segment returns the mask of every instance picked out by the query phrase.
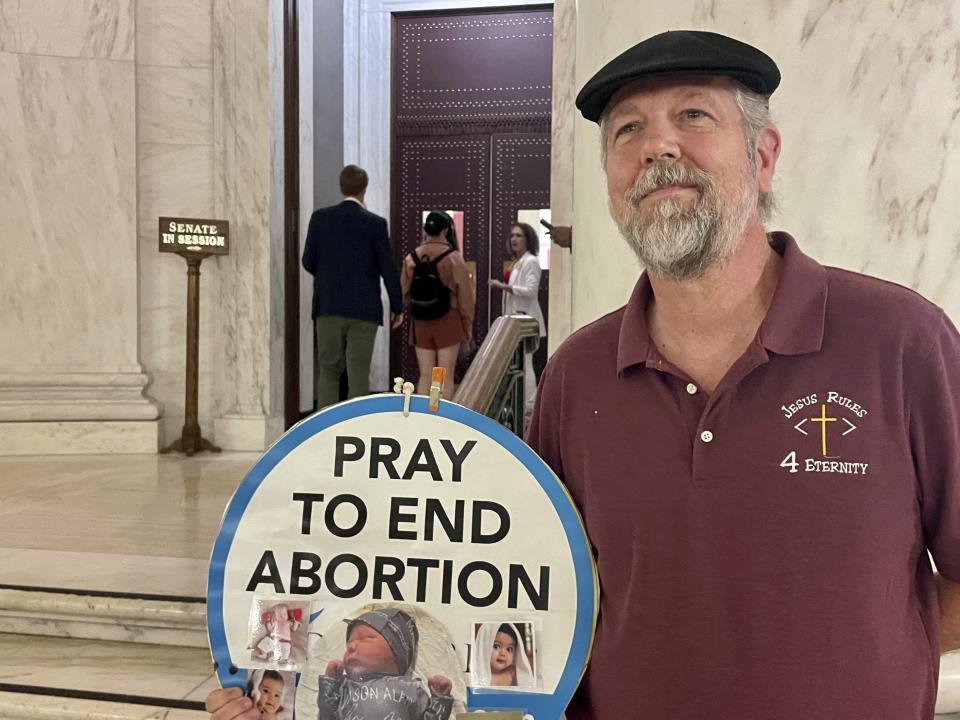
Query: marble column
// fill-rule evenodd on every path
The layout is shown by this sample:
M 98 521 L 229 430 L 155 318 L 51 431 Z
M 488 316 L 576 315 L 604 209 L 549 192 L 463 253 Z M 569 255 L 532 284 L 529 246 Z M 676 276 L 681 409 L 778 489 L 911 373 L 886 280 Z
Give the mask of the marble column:
M 298 257 L 302 257 L 309 221 L 314 209 L 315 147 L 314 135 L 315 39 L 314 0 L 298 0 L 299 94 L 299 193 L 300 211 L 299 218 L 300 240 Z M 300 382 L 299 409 L 301 413 L 312 410 L 314 405 L 313 340 L 312 304 L 313 278 L 299 265 L 300 299 Z
M 553 27 L 553 56 L 550 201 L 552 222 L 556 225 L 573 225 L 574 188 L 575 94 L 577 0 L 556 0 L 554 4 Z M 548 349 L 550 355 L 570 333 L 572 325 L 572 251 L 553 245 L 551 255 L 550 284 L 549 288 Z
M 158 217 L 162 216 L 214 218 L 213 187 L 213 90 L 212 11 L 211 0 L 137 0 L 136 9 L 137 144 L 138 154 L 137 183 L 140 251 L 140 335 L 141 361 L 152 379 L 147 392 L 165 406 L 161 422 L 161 443 L 164 447 L 180 436 L 184 422 L 186 301 L 186 262 L 175 254 L 157 252 Z M 215 257 L 206 259 L 201 266 L 199 345 L 199 419 L 204 436 L 211 437 L 215 409 L 214 382 L 219 320 L 218 303 L 221 261 Z
M 278 0 L 218 0 L 213 3 L 213 143 L 214 165 L 213 191 L 216 216 L 231 221 L 232 253 L 219 261 L 220 279 L 218 304 L 220 339 L 214 364 L 218 407 L 214 423 L 214 440 L 225 449 L 264 450 L 283 430 L 282 384 L 283 372 L 283 156 L 282 3 Z
M 577 5 L 575 91 L 608 60 L 646 36 L 668 29 L 701 28 L 733 35 L 768 51 L 778 63 L 784 78 L 770 105 L 784 140 L 777 171 L 781 211 L 771 226 L 793 232 L 804 250 L 822 262 L 872 274 L 914 288 L 944 308 L 955 322 L 960 321 L 960 237 L 956 232 L 955 199 L 960 193 L 960 168 L 955 150 L 960 144 L 960 100 L 958 78 L 960 7 L 955 0 L 912 0 L 786 3 L 775 0 L 678 0 L 668 3 L 647 3 L 639 14 L 634 0 L 583 0 Z M 574 207 L 577 236 L 573 256 L 573 328 L 579 327 L 625 302 L 640 270 L 609 217 L 596 125 L 576 119 Z
M 0 135 L 0 215 L 3 219 L 0 253 L 0 454 L 111 452 L 156 452 L 159 407 L 143 395 L 148 379 L 138 358 L 137 189 L 134 0 L 40 0 L 28 3 L 1 0 L 0 5 L 0 105 L 3 109 L 3 130 Z
M 282 97 L 282 4 L 277 0 L 265 3 L 254 0 L 139 0 L 137 7 L 137 60 L 140 227 L 141 239 L 141 343 L 144 362 L 153 380 L 149 392 L 164 403 L 163 434 L 165 444 L 179 436 L 183 422 L 185 336 L 185 264 L 178 256 L 156 253 L 157 218 L 162 215 L 225 219 L 231 224 L 231 254 L 207 259 L 201 267 L 199 417 L 203 434 L 225 449 L 263 450 L 282 432 L 282 214 L 283 192 Z

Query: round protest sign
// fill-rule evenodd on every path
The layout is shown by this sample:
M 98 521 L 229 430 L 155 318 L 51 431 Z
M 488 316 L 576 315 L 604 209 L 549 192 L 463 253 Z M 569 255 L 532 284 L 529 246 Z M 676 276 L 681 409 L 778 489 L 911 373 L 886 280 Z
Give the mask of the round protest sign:
M 343 403 L 309 417 L 282 436 L 249 472 L 229 502 L 213 551 L 208 582 L 208 633 L 221 684 L 245 687 L 264 717 L 297 719 L 418 718 L 445 720 L 471 710 L 519 710 L 540 720 L 559 719 L 575 689 L 588 660 L 595 624 L 598 590 L 592 554 L 579 516 L 563 486 L 539 457 L 517 437 L 487 417 L 445 401 L 432 413 L 423 397 L 410 398 L 407 416 L 402 395 L 379 395 Z

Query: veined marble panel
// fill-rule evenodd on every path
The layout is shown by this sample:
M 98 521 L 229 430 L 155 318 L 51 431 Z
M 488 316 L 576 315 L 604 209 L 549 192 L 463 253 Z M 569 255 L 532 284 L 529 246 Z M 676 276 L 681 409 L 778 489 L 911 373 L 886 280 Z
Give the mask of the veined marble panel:
M 158 448 L 158 421 L 102 421 L 26 422 L 6 421 L 0 423 L 0 456 L 39 455 L 126 454 L 155 453 Z M 46 524 L 43 519 L 38 519 L 38 526 Z
M 215 159 L 214 205 L 217 216 L 231 219 L 232 254 L 222 259 L 229 282 L 221 283 L 222 339 L 217 391 L 223 428 L 244 426 L 244 432 L 228 433 L 232 439 L 260 438 L 260 444 L 245 449 L 264 449 L 263 438 L 270 442 L 282 409 L 282 214 L 282 195 L 277 190 L 283 163 L 277 136 L 282 125 L 282 77 L 279 71 L 280 49 L 277 44 L 282 6 L 277 0 L 225 0 L 214 4 L 213 34 L 214 54 L 214 155 Z M 248 432 L 250 422 L 260 422 L 259 430 Z M 214 436 L 219 444 L 219 429 Z
M 161 215 L 217 217 L 214 211 L 212 8 L 209 0 L 198 2 L 183 0 L 142 0 L 137 7 L 137 48 L 139 173 L 140 301 L 141 360 L 153 379 L 147 391 L 166 406 L 161 423 L 161 443 L 164 447 L 180 436 L 184 420 L 187 267 L 181 258 L 157 251 L 157 218 Z M 218 356 L 219 327 L 217 321 L 220 259 L 210 257 L 202 264 L 200 289 L 199 418 L 204 437 L 211 438 L 215 399 L 211 360 Z
M 299 0 L 297 7 L 300 32 L 298 36 L 299 66 L 299 169 L 300 213 L 299 217 L 300 243 L 298 249 L 298 257 L 302 257 L 309 220 L 314 208 L 314 3 L 310 0 Z M 299 273 L 300 342 L 299 351 L 300 367 L 299 371 L 300 387 L 299 410 L 305 412 L 313 409 L 313 359 L 312 278 L 298 263 Z
M 143 390 L 148 380 L 145 374 L 136 372 L 120 373 L 92 372 L 56 373 L 25 372 L 21 373 L 0 373 L 0 422 L 9 421 L 80 420 L 153 420 L 158 416 L 160 408 L 143 397 Z
M 212 70 L 208 68 L 181 68 L 149 66 L 137 64 L 137 80 L 138 142 L 143 144 L 160 143 L 199 145 L 212 145 Z
M 960 241 L 957 236 L 954 206 L 960 185 L 960 100 L 957 96 L 960 8 L 954 0 L 877 3 L 859 0 L 848 2 L 784 3 L 773 0 L 689 0 L 647 4 L 640 15 L 631 0 L 596 0 L 579 5 L 577 29 L 576 88 L 580 87 L 602 64 L 644 37 L 669 29 L 702 28 L 731 34 L 764 49 L 778 62 L 784 78 L 770 105 L 783 135 L 783 150 L 777 171 L 782 210 L 771 226 L 792 232 L 804 250 L 823 262 L 873 274 L 915 288 L 960 320 Z M 579 231 L 574 257 L 573 324 L 578 327 L 625 302 L 637 276 L 637 265 L 608 216 L 595 125 L 578 118 L 576 134 L 575 224 Z
M 5 341 L 2 366 L 58 366 L 76 369 L 137 365 L 136 214 L 135 96 L 133 63 L 0 53 L 0 101 L 4 114 L 4 131 L 0 135 L 0 215 L 3 219 L 4 262 L 0 264 L 0 338 Z
M 212 181 L 214 164 L 211 145 L 180 145 L 149 143 L 141 143 L 139 147 L 139 180 L 140 220 L 156 223 L 160 216 L 203 217 L 220 217 L 213 214 L 214 204 Z M 223 217 L 231 222 L 231 245 L 233 245 L 233 218 Z M 183 261 L 170 253 L 170 260 Z
M 795 227 L 802 246 L 824 262 L 883 277 L 917 290 L 946 309 L 956 323 L 960 319 L 960 241 L 956 229 L 956 199 L 960 193 L 960 58 L 960 5 L 950 0 L 934 0 L 920 4 L 899 2 L 879 6 L 865 2 L 833 4 L 825 14 L 790 12 L 788 21 L 795 30 L 781 61 L 790 70 L 784 94 L 772 108 L 786 139 L 780 165 L 782 206 L 781 225 L 788 230 Z M 803 106 L 828 110 L 818 118 L 791 109 Z
M 284 416 L 284 341 L 285 311 L 284 303 L 285 273 L 285 165 L 284 42 L 284 3 L 279 0 L 270 0 L 267 4 L 267 19 L 268 33 L 266 51 L 269 62 L 269 73 L 267 79 L 268 101 L 265 109 L 269 124 L 270 154 L 269 232 L 266 277 L 256 276 L 258 280 L 262 278 L 266 283 L 259 288 L 263 298 L 269 298 L 267 322 L 262 328 L 267 344 L 264 373 L 269 392 L 261 396 L 265 412 L 267 439 L 265 450 L 282 431 L 270 437 L 272 426 L 270 419 Z
M 136 54 L 138 64 L 180 67 L 211 67 L 213 60 L 211 37 L 212 25 L 212 11 L 211 0 L 137 0 L 137 43 Z
M 0 1 L 0 51 L 6 52 L 66 57 L 76 57 L 132 61 L 134 54 L 134 0 L 32 0 L 28 2 Z
M 577 6 L 575 0 L 557 0 L 554 4 L 553 27 L 553 54 L 550 201 L 552 221 L 555 225 L 572 225 L 574 201 L 574 158 L 575 100 L 576 32 Z M 550 354 L 572 331 L 572 264 L 571 251 L 553 245 L 551 255 L 548 328 L 548 350 Z
M 230 414 L 225 414 L 214 418 L 213 435 L 216 443 L 225 450 L 237 450 L 244 451 L 253 449 L 266 450 L 283 432 L 283 420 L 281 416 L 266 417 L 260 414 L 246 416 Z

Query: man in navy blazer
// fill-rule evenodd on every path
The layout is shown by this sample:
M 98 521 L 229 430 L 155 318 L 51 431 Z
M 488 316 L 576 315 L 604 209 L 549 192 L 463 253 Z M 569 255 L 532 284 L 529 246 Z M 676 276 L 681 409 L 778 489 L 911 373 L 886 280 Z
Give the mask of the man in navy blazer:
M 316 327 L 315 387 L 318 410 L 339 401 L 340 376 L 346 367 L 350 399 L 370 393 L 369 372 L 377 329 L 382 324 L 383 310 L 380 292 L 380 277 L 384 280 L 390 302 L 392 327 L 397 328 L 402 321 L 402 302 L 398 271 L 391 254 L 386 219 L 366 210 L 363 201 L 368 182 L 367 172 L 355 165 L 347 165 L 340 173 L 340 186 L 344 199 L 340 204 L 315 210 L 309 224 L 302 262 L 304 268 L 315 277 L 312 313 Z

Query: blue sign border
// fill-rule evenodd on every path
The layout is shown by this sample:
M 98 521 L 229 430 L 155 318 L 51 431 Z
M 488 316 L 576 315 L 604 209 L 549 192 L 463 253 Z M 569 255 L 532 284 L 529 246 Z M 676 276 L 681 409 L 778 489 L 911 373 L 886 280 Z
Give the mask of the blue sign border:
M 539 720 L 554 720 L 561 716 L 575 691 L 588 660 L 593 637 L 598 598 L 593 555 L 580 517 L 565 489 L 547 465 L 517 436 L 491 419 L 454 403 L 441 402 L 437 412 L 429 413 L 426 397 L 414 396 L 410 399 L 410 412 L 434 414 L 461 423 L 485 435 L 511 453 L 535 477 L 556 511 L 566 536 L 574 566 L 576 590 L 576 615 L 572 643 L 561 677 L 553 694 L 487 690 L 476 692 L 468 688 L 467 701 L 468 709 L 507 710 L 523 710 Z M 333 406 L 298 423 L 272 445 L 245 477 L 229 502 L 212 553 L 208 577 L 207 610 L 208 637 L 221 686 L 246 686 L 246 674 L 237 672 L 228 650 L 223 619 L 223 586 L 226 563 L 238 525 L 251 499 L 265 478 L 284 457 L 315 434 L 344 421 L 377 413 L 397 413 L 402 411 L 404 398 L 399 395 L 380 395 L 355 400 Z

